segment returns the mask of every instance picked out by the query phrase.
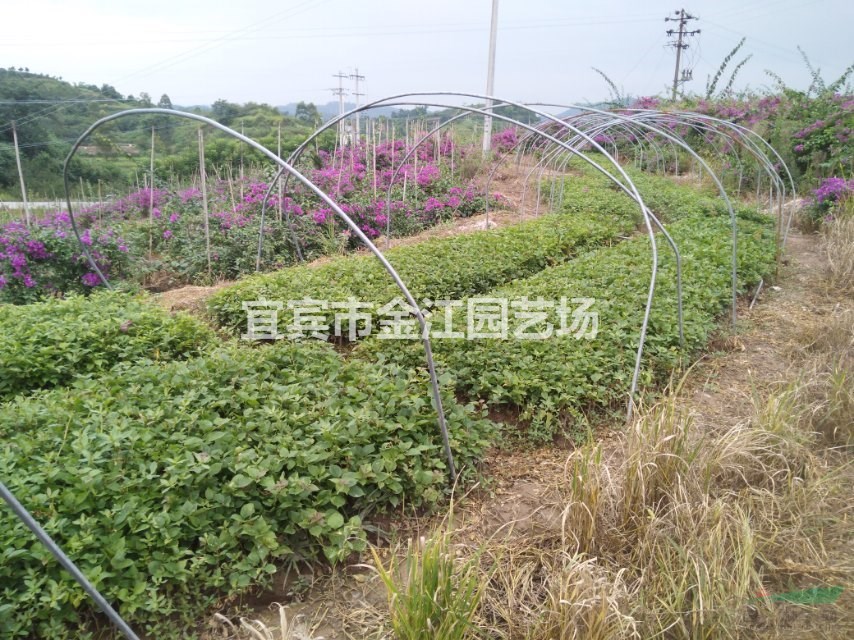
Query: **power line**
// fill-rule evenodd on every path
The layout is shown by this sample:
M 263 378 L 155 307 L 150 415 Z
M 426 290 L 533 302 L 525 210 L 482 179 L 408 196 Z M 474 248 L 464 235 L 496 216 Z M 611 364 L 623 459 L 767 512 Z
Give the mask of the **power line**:
M 76 99 L 54 100 L 43 99 L 21 100 L 0 100 L 0 104 L 9 104 L 13 105 L 18 104 L 49 104 L 72 103 L 95 103 L 112 102 L 133 101 L 129 99 L 111 99 Z

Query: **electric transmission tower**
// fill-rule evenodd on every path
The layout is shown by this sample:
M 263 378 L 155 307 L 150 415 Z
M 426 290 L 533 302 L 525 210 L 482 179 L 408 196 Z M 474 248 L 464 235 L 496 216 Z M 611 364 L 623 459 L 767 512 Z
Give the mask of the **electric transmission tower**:
M 355 103 L 357 110 L 360 105 L 360 97 L 366 94 L 359 92 L 359 82 L 365 80 L 365 75 L 360 75 L 357 67 L 354 74 L 350 74 L 350 79 L 354 81 L 354 89 L 352 93 L 355 97 Z M 355 139 L 354 144 L 358 144 L 360 137 L 360 112 L 357 111 L 355 115 Z
M 684 49 L 689 49 L 689 44 L 684 40 L 688 37 L 700 34 L 700 29 L 691 31 L 685 30 L 690 20 L 699 20 L 696 16 L 691 15 L 683 9 L 681 9 L 673 12 L 678 17 L 665 17 L 665 22 L 673 21 L 678 23 L 678 29 L 670 29 L 665 32 L 670 37 L 676 36 L 676 41 L 671 41 L 668 46 L 674 47 L 676 51 L 676 60 L 673 80 L 671 100 L 676 100 L 678 85 L 686 82 L 692 79 L 692 69 L 683 70 L 680 76 L 680 70 L 681 54 Z
M 334 95 L 338 97 L 339 107 L 338 116 L 342 116 L 344 112 L 344 97 L 347 93 L 343 86 L 343 80 L 349 76 L 339 71 L 337 74 L 333 74 L 333 77 L 338 77 L 338 87 L 330 89 Z M 346 142 L 346 137 L 344 127 L 344 121 L 340 120 L 338 123 L 338 128 L 339 144 L 344 145 Z

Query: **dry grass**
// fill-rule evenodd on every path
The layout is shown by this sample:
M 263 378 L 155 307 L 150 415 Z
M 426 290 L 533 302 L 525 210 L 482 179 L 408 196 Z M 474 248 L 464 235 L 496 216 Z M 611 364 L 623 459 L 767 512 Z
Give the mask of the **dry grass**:
M 821 282 L 809 282 L 810 301 L 783 309 L 783 321 L 774 333 L 773 348 L 797 364 L 777 382 L 744 389 L 746 419 L 696 427 L 679 383 L 658 404 L 641 410 L 624 434 L 577 448 L 554 473 L 524 472 L 539 483 L 536 509 L 527 518 L 544 517 L 555 525 L 537 529 L 515 519 L 497 533 L 481 522 L 482 531 L 440 529 L 430 540 L 396 549 L 403 560 L 376 561 L 389 596 L 388 606 L 374 605 L 360 609 L 361 630 L 353 638 L 495 638 L 500 640 L 761 638 L 854 637 L 850 591 L 854 584 L 854 564 L 851 560 L 854 513 L 854 308 L 849 298 L 854 262 L 853 216 L 834 221 L 826 230 L 822 250 L 833 255 Z M 841 604 L 816 607 L 776 603 L 762 596 L 832 585 L 846 588 Z M 446 635 L 439 630 L 443 616 L 452 622 Z M 427 565 L 435 566 L 435 579 L 424 580 Z M 466 616 L 471 624 L 459 625 L 458 617 Z
M 827 277 L 827 283 L 830 288 L 841 293 L 854 294 L 854 198 L 850 198 L 841 208 L 836 219 L 825 226 L 823 242 L 824 254 L 828 262 Z
M 780 623 L 776 605 L 755 595 L 823 585 L 851 585 L 854 568 L 840 564 L 836 550 L 850 538 L 854 473 L 840 428 L 852 419 L 850 385 L 843 385 L 835 366 L 845 342 L 816 348 L 810 368 L 763 400 L 757 400 L 753 419 L 717 433 L 695 433 L 677 392 L 641 413 L 604 462 L 602 446 L 592 442 L 569 455 L 563 479 L 547 492 L 553 503 L 542 506 L 562 513 L 560 532 L 538 536 L 491 538 L 477 549 L 481 590 L 472 625 L 465 637 L 483 636 L 511 640 L 585 638 L 735 638 L 750 633 L 774 636 Z M 472 589 L 463 580 L 459 588 L 463 595 Z M 438 634 L 404 637 L 443 638 Z M 830 334 L 848 338 L 843 330 Z

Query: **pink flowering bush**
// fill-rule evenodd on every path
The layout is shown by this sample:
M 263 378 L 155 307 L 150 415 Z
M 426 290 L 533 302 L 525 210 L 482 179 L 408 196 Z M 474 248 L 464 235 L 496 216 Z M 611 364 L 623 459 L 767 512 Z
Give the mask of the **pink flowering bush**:
M 501 153 L 506 153 L 515 148 L 519 140 L 519 133 L 515 127 L 509 127 L 493 135 L 491 139 L 493 151 L 494 150 Z
M 825 223 L 833 220 L 842 203 L 854 197 L 854 179 L 849 180 L 833 176 L 823 180 L 816 189 L 812 190 L 806 206 L 801 213 L 800 221 L 803 228 L 807 231 L 813 231 L 818 229 Z
M 247 179 L 232 182 L 209 180 L 207 184 L 208 221 L 206 227 L 201 192 L 197 187 L 180 189 L 144 188 L 96 209 L 84 210 L 77 215 L 87 229 L 83 237 L 109 279 L 128 277 L 154 288 L 229 279 L 255 271 L 261 224 L 261 213 L 270 183 L 263 179 Z M 383 142 L 374 149 L 365 144 L 337 148 L 334 152 L 319 150 L 302 171 L 333 200 L 367 237 L 374 240 L 386 235 L 406 236 L 451 218 L 471 216 L 484 210 L 489 199 L 473 182 L 462 178 L 461 160 L 467 156 L 467 148 L 456 146 L 452 137 L 446 134 L 411 148 L 402 140 Z M 3 232 L 0 259 L 0 291 L 5 298 L 25 301 L 49 294 L 88 290 L 101 284 L 97 274 L 87 267 L 63 213 L 26 229 L 12 225 Z M 280 204 L 278 188 L 271 192 L 264 219 L 261 268 L 274 269 L 295 263 L 300 255 L 306 259 L 361 247 L 360 239 L 323 199 L 292 179 Z M 496 145 L 511 148 L 518 138 L 515 129 L 506 129 L 497 135 Z M 500 198 L 489 198 L 490 205 L 501 206 Z
M 72 231 L 68 214 L 62 211 L 33 221 L 29 228 L 21 222 L 6 223 L 0 230 L 0 302 L 27 303 L 46 297 L 71 292 L 86 293 L 102 284 L 98 275 L 92 269 Z M 127 274 L 130 260 L 128 245 L 114 228 L 94 224 L 81 231 L 81 240 L 86 245 L 99 268 L 108 277 L 120 278 Z M 81 222 L 85 224 L 92 222 L 83 214 Z

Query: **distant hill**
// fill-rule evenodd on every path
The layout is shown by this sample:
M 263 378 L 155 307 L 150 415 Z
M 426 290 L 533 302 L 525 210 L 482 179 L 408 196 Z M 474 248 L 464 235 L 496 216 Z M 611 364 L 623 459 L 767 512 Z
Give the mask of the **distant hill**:
M 149 95 L 124 96 L 112 86 L 67 82 L 59 78 L 22 69 L 0 69 L 0 200 L 21 200 L 11 123 L 15 121 L 24 175 L 30 197 L 51 199 L 62 192 L 62 164 L 74 141 L 93 123 L 104 116 L 129 108 L 156 106 L 174 108 L 168 96 L 164 95 L 154 102 Z M 101 185 L 117 193 L 142 180 L 147 172 L 152 128 L 156 131 L 155 153 L 156 175 L 189 176 L 198 168 L 196 124 L 158 115 L 143 115 L 118 120 L 94 132 L 86 141 L 71 166 L 72 179 L 77 189 L 82 179 L 88 192 L 96 193 Z M 278 130 L 280 126 L 283 154 L 291 151 L 315 129 L 315 121 L 299 120 L 267 104 L 252 103 L 240 104 L 218 100 L 211 105 L 178 108 L 209 116 L 221 123 L 239 130 L 274 151 L 278 146 Z M 220 132 L 210 131 L 206 136 L 206 160 L 211 167 L 237 166 L 243 162 L 262 162 L 261 156 Z M 334 141 L 334 132 L 328 138 Z
M 330 101 L 324 104 L 315 104 L 322 117 L 326 120 L 338 115 L 339 111 L 339 106 L 337 101 Z M 393 107 L 383 107 L 370 110 L 370 115 L 374 117 L 384 116 L 389 117 L 398 109 Z M 285 114 L 294 115 L 297 105 L 296 101 L 283 105 L 279 105 L 276 107 L 281 113 Z M 344 102 L 344 108 L 345 112 L 356 108 L 356 104 L 351 102 Z

